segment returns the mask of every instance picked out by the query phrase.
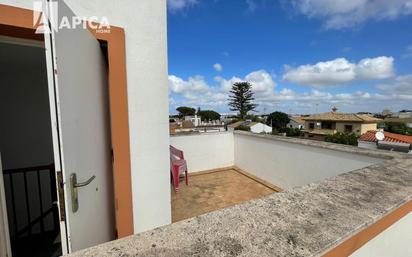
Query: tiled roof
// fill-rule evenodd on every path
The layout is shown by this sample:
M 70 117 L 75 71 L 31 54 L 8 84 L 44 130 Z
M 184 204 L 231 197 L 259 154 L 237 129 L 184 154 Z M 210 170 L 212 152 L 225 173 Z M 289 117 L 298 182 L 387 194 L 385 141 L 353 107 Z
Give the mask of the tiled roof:
M 291 115 L 290 120 L 296 121 L 295 122 L 300 124 L 304 124 L 306 122 L 301 118 L 305 118 L 304 117 L 298 116 L 292 116 Z
M 388 142 L 401 143 L 405 143 L 412 144 L 412 136 L 397 134 L 388 132 L 384 132 L 384 135 L 385 137 L 383 141 Z M 361 135 L 359 139 L 360 141 L 375 142 L 377 141 L 376 136 L 375 138 L 376 131 L 369 131 L 362 135 Z
M 241 125 L 244 121 L 238 121 L 229 125 L 227 126 L 231 128 L 236 128 Z
M 338 121 L 357 122 L 377 122 L 381 120 L 370 115 L 364 114 L 353 114 L 337 112 L 328 112 L 326 113 L 316 114 L 306 117 L 302 117 L 302 120 L 306 120 L 325 121 Z

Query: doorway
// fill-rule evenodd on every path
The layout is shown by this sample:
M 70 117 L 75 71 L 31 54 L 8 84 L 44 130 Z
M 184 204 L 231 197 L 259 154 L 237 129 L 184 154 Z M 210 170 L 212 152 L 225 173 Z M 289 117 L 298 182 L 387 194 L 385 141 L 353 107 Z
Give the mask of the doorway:
M 45 54 L 43 42 L 15 41 L 1 40 L 0 45 L 0 117 L 2 121 L 0 125 L 0 148 L 2 164 L 4 184 L 12 257 L 29 256 L 53 257 L 62 255 L 62 239 L 60 233 L 60 227 L 53 148 Z

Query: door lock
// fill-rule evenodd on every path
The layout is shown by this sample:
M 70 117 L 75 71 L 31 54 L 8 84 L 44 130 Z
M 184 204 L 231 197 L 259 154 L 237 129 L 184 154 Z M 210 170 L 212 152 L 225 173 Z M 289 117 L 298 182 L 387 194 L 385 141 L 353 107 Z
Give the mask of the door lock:
M 77 182 L 77 177 L 76 173 L 72 173 L 70 176 L 70 184 L 71 196 L 72 208 L 72 212 L 75 213 L 77 212 L 79 208 L 78 197 L 78 189 L 79 187 L 83 187 L 88 185 L 97 177 L 94 175 L 84 182 Z

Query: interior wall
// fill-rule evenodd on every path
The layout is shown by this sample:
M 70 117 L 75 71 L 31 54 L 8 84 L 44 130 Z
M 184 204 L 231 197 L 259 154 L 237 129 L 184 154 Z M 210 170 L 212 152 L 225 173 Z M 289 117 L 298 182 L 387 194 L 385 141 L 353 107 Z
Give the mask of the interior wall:
M 10 169 L 51 164 L 53 160 L 52 144 L 49 109 L 49 101 L 48 96 L 44 48 L 22 46 L 0 43 L 0 115 L 1 119 L 0 126 L 0 150 L 3 162 L 3 169 Z
M 49 105 L 44 48 L 23 46 L 0 43 L 0 69 L 1 73 L 0 80 L 0 151 L 2 156 L 3 170 L 53 164 L 53 156 Z M 13 182 L 17 216 L 18 229 L 24 228 L 27 224 L 27 211 L 25 203 L 24 185 L 23 174 L 13 174 Z M 33 220 L 40 215 L 37 180 L 36 174 L 32 172 L 27 174 L 29 192 L 30 211 Z M 51 187 L 55 182 L 50 180 L 48 172 L 41 170 L 40 175 L 44 208 L 51 208 L 52 204 L 51 193 Z M 4 179 L 9 222 L 13 224 L 10 175 L 5 175 Z M 45 231 L 54 229 L 53 218 L 51 214 L 45 220 Z M 15 232 L 14 226 L 10 226 L 10 232 L 13 236 Z M 32 233 L 41 231 L 38 225 Z

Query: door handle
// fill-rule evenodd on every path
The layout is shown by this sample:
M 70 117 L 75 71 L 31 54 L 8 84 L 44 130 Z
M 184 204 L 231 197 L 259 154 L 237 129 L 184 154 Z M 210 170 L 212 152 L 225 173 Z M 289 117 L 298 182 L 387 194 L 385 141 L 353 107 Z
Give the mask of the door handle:
M 97 177 L 94 175 L 87 180 L 88 181 L 77 183 L 75 182 L 73 185 L 73 187 L 77 188 L 78 187 L 83 187 L 88 185 Z M 73 177 L 76 177 L 76 174 L 71 174 L 75 176 Z
M 77 212 L 79 208 L 78 197 L 78 189 L 79 187 L 83 187 L 88 185 L 97 177 L 94 175 L 84 182 L 77 182 L 77 177 L 76 173 L 72 173 L 70 176 L 70 184 L 71 196 L 72 208 L 72 212 L 75 213 Z

